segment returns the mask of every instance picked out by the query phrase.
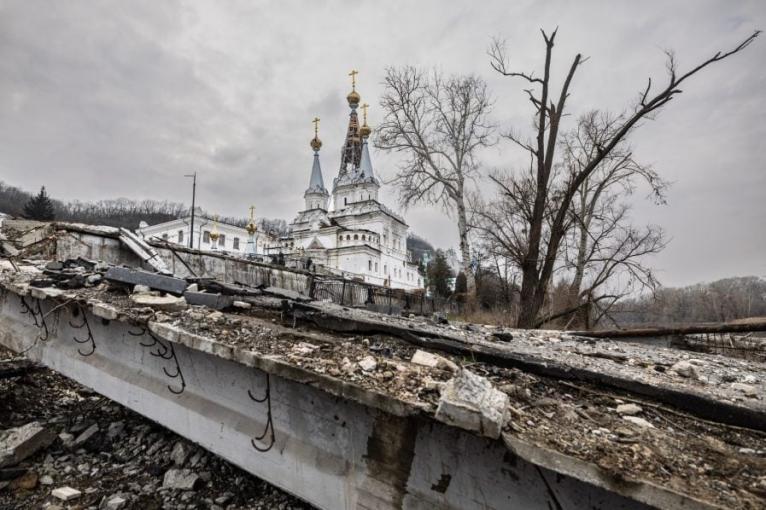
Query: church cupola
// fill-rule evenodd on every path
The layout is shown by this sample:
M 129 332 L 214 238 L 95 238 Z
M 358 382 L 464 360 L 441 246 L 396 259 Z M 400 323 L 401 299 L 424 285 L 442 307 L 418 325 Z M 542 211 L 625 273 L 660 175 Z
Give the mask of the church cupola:
M 364 188 L 361 196 L 364 197 L 366 192 L 367 199 L 378 200 L 378 190 L 380 185 L 374 174 L 368 147 L 368 139 L 372 131 L 367 122 L 367 112 L 368 104 L 362 105 L 363 113 L 363 124 L 360 129 L 360 133 L 362 137 L 362 148 L 359 168 L 360 180 L 360 186 Z
M 304 194 L 306 210 L 317 209 L 328 210 L 329 194 L 324 185 L 319 156 L 319 151 L 322 145 L 321 141 L 318 137 L 318 125 L 320 120 L 318 117 L 313 120 L 315 132 L 315 137 L 311 140 L 310 145 L 314 152 L 313 163 L 309 185 Z
M 350 109 L 349 120 L 346 139 L 342 151 L 339 175 L 341 177 L 349 173 L 353 173 L 359 167 L 361 156 L 361 138 L 357 112 L 357 108 L 361 99 L 359 94 L 355 91 L 356 77 L 359 71 L 353 70 L 349 74 L 352 79 L 352 91 L 348 94 L 347 98 Z

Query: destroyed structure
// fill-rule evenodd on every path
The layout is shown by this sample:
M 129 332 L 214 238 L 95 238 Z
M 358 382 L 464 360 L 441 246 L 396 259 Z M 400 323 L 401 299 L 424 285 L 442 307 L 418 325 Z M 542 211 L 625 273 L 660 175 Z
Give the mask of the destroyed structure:
M 187 249 L 170 251 L 161 243 L 139 243 L 114 228 L 4 221 L 0 242 L 6 258 L 0 261 L 0 344 L 46 366 L 151 419 L 228 461 L 320 508 L 392 508 L 505 509 L 763 508 L 766 503 L 766 365 L 761 361 L 554 331 L 528 331 L 447 321 L 422 314 L 404 298 L 383 315 L 362 304 L 311 298 L 315 274 Z M 43 434 L 40 449 L 60 431 L 40 430 L 32 423 L 21 435 Z M 76 498 L 81 488 L 53 486 L 51 497 Z M 5 452 L 5 465 L 19 465 L 28 451 Z M 186 472 L 160 475 L 183 486 Z

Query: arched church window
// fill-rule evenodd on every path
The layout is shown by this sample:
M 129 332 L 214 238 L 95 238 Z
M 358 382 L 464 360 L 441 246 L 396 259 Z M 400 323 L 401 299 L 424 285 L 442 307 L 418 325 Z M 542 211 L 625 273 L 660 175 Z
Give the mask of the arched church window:
M 366 236 L 364 235 L 362 235 L 362 241 L 366 241 Z
M 347 205 L 347 197 L 344 197 L 344 205 Z
M 354 240 L 358 240 L 358 236 L 356 233 L 354 236 Z

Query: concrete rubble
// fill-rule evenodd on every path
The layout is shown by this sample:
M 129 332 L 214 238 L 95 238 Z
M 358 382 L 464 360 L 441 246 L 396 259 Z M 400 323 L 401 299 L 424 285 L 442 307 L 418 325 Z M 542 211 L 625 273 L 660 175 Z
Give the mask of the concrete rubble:
M 445 423 L 458 426 L 467 430 L 475 431 L 487 437 L 498 439 L 508 417 L 509 396 L 495 388 L 490 381 L 467 370 L 462 370 L 443 387 L 436 412 L 435 418 Z
M 0 467 L 12 466 L 17 464 L 38 451 L 47 447 L 55 440 L 56 436 L 53 431 L 39 423 L 35 422 L 31 422 L 22 426 L 2 431 L 0 431 Z
M 598 468 L 600 473 L 676 493 L 696 502 L 701 501 L 724 507 L 758 508 L 766 499 L 766 442 L 763 435 L 766 418 L 766 366 L 760 363 L 666 349 L 606 340 L 591 341 L 558 332 L 514 330 L 448 321 L 443 315 L 394 317 L 310 300 L 299 292 L 266 285 L 257 288 L 200 277 L 182 278 L 80 259 L 57 262 L 25 261 L 19 270 L 1 265 L 0 287 L 56 307 L 78 303 L 106 321 L 121 321 L 144 327 L 162 342 L 212 353 L 226 360 L 268 370 L 275 376 L 310 382 L 312 387 L 384 411 L 434 420 L 490 440 L 516 445 L 517 453 L 532 445 Z M 124 470 L 128 470 L 130 451 L 138 448 L 149 459 L 163 459 L 144 487 L 121 487 L 108 495 L 98 489 L 100 508 L 131 507 L 159 490 L 166 508 L 182 508 L 214 480 L 210 454 L 166 433 L 146 431 L 115 415 L 111 421 L 96 423 L 83 418 L 73 426 L 56 427 L 47 446 L 55 442 L 60 454 L 43 469 L 34 469 L 36 487 L 65 484 L 57 468 L 95 479 L 110 468 L 107 461 L 82 453 L 109 445 Z M 212 505 L 225 507 L 232 497 L 207 493 Z M 72 484 L 87 499 L 89 487 Z M 23 483 L 31 485 L 32 477 L 26 469 Z M 562 465 L 558 460 L 545 465 L 549 470 Z

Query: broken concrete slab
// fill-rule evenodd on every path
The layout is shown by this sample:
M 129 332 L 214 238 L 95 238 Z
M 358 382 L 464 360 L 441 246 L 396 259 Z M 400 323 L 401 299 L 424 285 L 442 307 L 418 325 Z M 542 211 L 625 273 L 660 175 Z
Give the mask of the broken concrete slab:
M 184 293 L 184 297 L 189 305 L 205 306 L 212 309 L 221 310 L 231 307 L 234 301 L 234 297 L 225 295 L 201 292 L 187 291 Z
M 495 388 L 489 380 L 466 370 L 460 370 L 458 375 L 449 381 L 443 389 L 435 417 L 439 421 L 468 430 L 475 431 L 482 435 L 495 439 L 499 437 L 503 427 L 508 419 L 509 396 Z
M 183 297 L 167 296 L 156 296 L 149 294 L 134 294 L 129 298 L 136 306 L 146 306 L 168 312 L 185 310 L 188 306 L 187 302 Z
M 153 289 L 158 290 L 176 295 L 182 295 L 187 288 L 187 284 L 186 280 L 135 269 L 115 266 L 108 269 L 105 276 L 107 280 L 132 286 L 137 285 L 145 285 Z
M 17 464 L 38 451 L 48 446 L 55 440 L 56 436 L 55 432 L 45 427 L 38 422 L 31 422 L 22 426 L 0 432 L 0 467 L 12 466 Z

